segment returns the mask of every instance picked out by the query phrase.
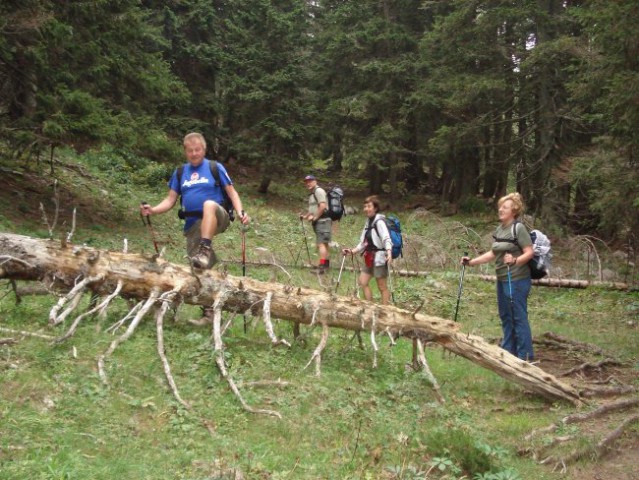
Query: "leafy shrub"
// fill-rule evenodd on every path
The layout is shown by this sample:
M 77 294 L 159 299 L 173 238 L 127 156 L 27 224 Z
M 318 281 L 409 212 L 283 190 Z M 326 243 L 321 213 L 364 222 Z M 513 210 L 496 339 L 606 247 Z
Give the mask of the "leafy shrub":
M 181 141 L 169 138 L 165 133 L 159 130 L 149 129 L 142 134 L 141 133 L 133 150 L 139 155 L 157 162 L 174 164 L 177 162 L 183 162 L 184 158 Z
M 175 169 L 175 165 L 166 164 L 162 164 L 151 162 L 143 169 L 137 173 L 137 178 L 139 182 L 143 182 L 151 187 L 155 188 L 166 185 L 167 182 Z
M 484 199 L 473 196 L 468 196 L 460 202 L 459 208 L 460 212 L 467 214 L 476 213 L 485 213 L 491 211 Z
M 120 184 L 128 184 L 132 183 L 132 176 L 133 170 L 123 155 L 110 146 L 105 146 L 96 151 L 92 150 L 84 153 L 82 156 L 87 163 L 102 172 L 107 173 L 110 179 L 114 182 Z
M 430 453 L 436 457 L 441 458 L 447 458 L 451 460 L 465 472 L 472 474 L 489 472 L 495 469 L 494 460 L 468 431 L 457 428 L 453 429 L 441 430 L 434 431 L 427 436 L 426 443 L 427 447 Z

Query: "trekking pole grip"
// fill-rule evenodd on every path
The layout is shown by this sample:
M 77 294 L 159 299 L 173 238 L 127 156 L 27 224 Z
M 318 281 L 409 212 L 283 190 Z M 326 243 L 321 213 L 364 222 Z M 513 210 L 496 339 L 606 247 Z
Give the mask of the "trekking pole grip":
M 150 214 L 144 215 L 145 219 L 146 217 L 146 221 L 150 227 L 151 225 L 151 221 Z M 144 207 L 149 206 L 148 202 L 144 201 L 141 201 L 141 205 Z M 144 217 L 143 220 L 144 222 Z

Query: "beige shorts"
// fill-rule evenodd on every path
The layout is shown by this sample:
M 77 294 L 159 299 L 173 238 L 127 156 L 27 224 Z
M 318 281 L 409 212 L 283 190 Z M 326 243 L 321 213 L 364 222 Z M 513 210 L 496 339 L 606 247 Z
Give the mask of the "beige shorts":
M 186 241 L 186 245 L 187 255 L 190 257 L 194 256 L 198 250 L 201 238 L 201 226 L 202 220 L 198 219 L 184 234 Z M 227 211 L 223 207 L 218 204 L 216 207 L 216 214 L 217 224 L 216 235 L 227 230 L 230 224 L 230 219 Z
M 365 274 L 371 275 L 375 278 L 388 278 L 388 264 L 380 266 L 368 267 L 364 264 L 361 269 L 362 273 L 367 273 Z

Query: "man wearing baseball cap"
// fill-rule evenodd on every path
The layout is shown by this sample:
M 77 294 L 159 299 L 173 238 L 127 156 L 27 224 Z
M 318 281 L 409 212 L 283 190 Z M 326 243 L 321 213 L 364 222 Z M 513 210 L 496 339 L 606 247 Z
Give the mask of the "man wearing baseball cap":
M 306 175 L 304 179 L 305 186 L 310 193 L 308 201 L 308 213 L 300 213 L 300 219 L 310 221 L 316 236 L 316 242 L 320 259 L 318 264 L 317 273 L 322 274 L 326 272 L 330 265 L 329 254 L 329 244 L 331 240 L 332 222 L 330 218 L 326 215 L 327 205 L 327 195 L 325 190 L 318 186 L 316 177 L 312 175 Z

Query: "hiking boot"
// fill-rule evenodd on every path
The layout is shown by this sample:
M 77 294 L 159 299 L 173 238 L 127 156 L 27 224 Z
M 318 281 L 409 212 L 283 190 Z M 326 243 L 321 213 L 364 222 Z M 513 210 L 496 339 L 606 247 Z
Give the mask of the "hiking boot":
M 209 246 L 200 243 L 198 251 L 191 259 L 191 263 L 194 268 L 206 269 L 209 268 L 217 262 L 217 259 L 215 253 L 210 246 Z
M 319 274 L 323 274 L 327 271 L 328 267 L 329 266 L 322 264 L 318 264 L 320 265 L 313 266 L 310 268 L 310 272 L 312 273 Z

